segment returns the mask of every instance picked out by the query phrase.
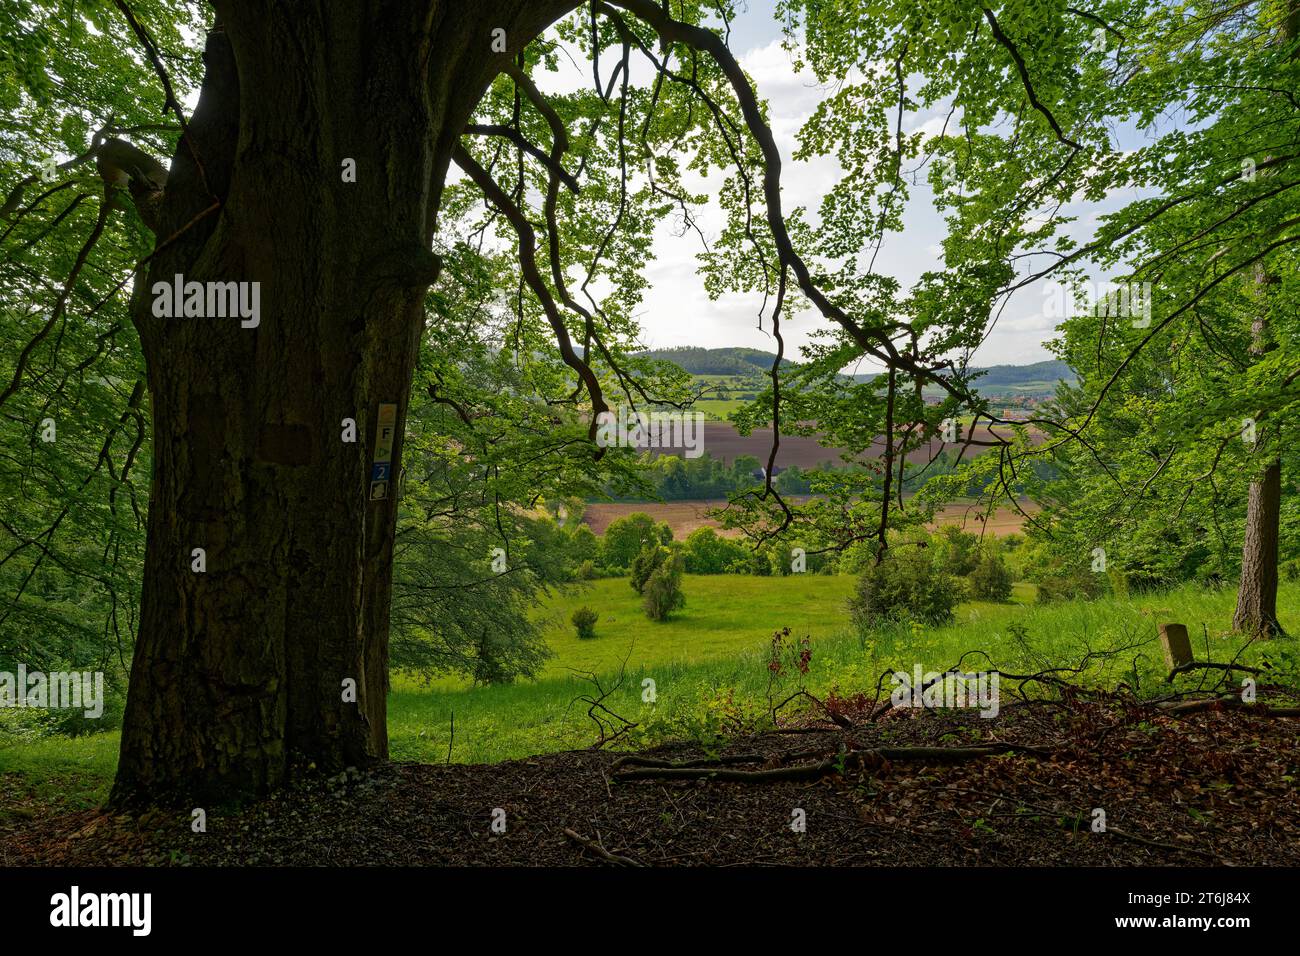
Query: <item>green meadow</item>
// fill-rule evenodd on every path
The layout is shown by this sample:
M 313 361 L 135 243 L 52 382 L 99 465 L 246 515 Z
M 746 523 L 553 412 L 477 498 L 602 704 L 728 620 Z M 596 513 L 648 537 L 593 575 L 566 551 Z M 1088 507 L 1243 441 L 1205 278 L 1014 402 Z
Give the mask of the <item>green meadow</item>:
M 411 675 L 395 675 L 389 709 L 390 750 L 395 760 L 491 762 L 592 745 L 597 732 L 579 696 L 593 694 L 592 672 L 610 694 L 605 706 L 639 725 L 627 742 L 641 746 L 676 737 L 709 738 L 740 720 L 761 722 L 769 707 L 768 655 L 773 631 L 789 626 L 793 638 L 809 636 L 813 655 L 805 686 L 814 694 L 866 692 L 870 697 L 883 673 L 899 669 L 944 670 L 971 651 L 962 665 L 967 671 L 996 666 L 1017 674 L 1080 660 L 1089 651 L 1125 649 L 1098 662 L 1077 679 L 1112 688 L 1122 680 L 1149 693 L 1161 685 L 1165 673 L 1155 625 L 1173 619 L 1188 625 L 1197 659 L 1254 663 L 1296 653 L 1295 638 L 1252 644 L 1227 633 L 1235 600 L 1234 589 L 1211 590 L 1190 586 L 1156 594 L 1039 605 L 1032 585 L 1019 583 L 1008 604 L 969 602 L 960 606 L 955 622 L 940 628 L 898 626 L 860 637 L 850 626 L 845 604 L 855 580 L 847 576 L 796 575 L 781 577 L 686 576 L 687 606 L 665 623 L 650 622 L 625 578 L 601 580 L 553 594 L 538 612 L 548 621 L 548 642 L 555 653 L 537 679 L 480 687 L 451 677 L 427 682 Z M 26 787 L 77 806 L 93 806 L 107 795 L 117 758 L 118 734 L 110 732 L 74 738 L 16 736 L 0 728 L 0 773 L 22 773 Z M 1292 635 L 1300 630 L 1300 582 L 1285 582 L 1279 590 L 1279 614 Z M 579 640 L 567 619 L 584 603 L 600 613 L 595 639 Z M 798 686 L 788 674 L 773 681 L 772 699 L 781 700 Z
M 699 411 L 709 418 L 719 421 L 730 421 L 730 416 L 751 402 L 740 399 L 697 399 L 690 407 L 692 411 Z

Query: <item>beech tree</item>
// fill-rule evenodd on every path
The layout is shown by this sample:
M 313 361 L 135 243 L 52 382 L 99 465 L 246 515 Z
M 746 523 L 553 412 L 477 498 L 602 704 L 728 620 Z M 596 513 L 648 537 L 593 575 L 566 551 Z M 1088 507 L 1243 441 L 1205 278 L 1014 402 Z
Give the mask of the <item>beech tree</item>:
M 631 333 L 625 306 L 641 286 L 638 255 L 653 217 L 674 214 L 689 222 L 692 198 L 682 185 L 681 157 L 696 170 L 730 165 L 743 185 L 744 202 L 732 205 L 733 228 L 747 235 L 773 290 L 775 313 L 794 290 L 880 361 L 925 381 L 944 382 L 945 368 L 898 349 L 904 330 L 860 322 L 799 253 L 782 209 L 780 156 L 757 94 L 727 44 L 731 5 L 622 0 L 579 6 L 576 2 L 296 4 L 213 2 L 210 23 L 150 2 L 80 2 L 11 16 L 18 34 L 30 39 L 25 96 L 35 96 L 50 30 L 95 35 L 124 72 L 157 82 L 147 98 L 163 104 L 159 138 L 110 114 L 118 91 L 59 90 L 64 107 L 82 92 L 80 148 L 59 172 L 85 178 L 92 159 L 104 188 L 99 213 L 40 340 L 65 320 L 87 258 L 129 200 L 148 248 L 103 297 L 130 292 L 129 314 L 143 358 L 153 465 L 140 607 L 114 803 L 218 798 L 262 792 L 283 782 L 298 760 L 328 769 L 385 758 L 390 604 L 400 479 L 376 491 L 378 446 L 401 468 L 414 370 L 444 258 L 433 251 L 441 214 L 454 189 L 474 187 L 486 213 L 483 230 L 509 237 L 517 267 L 516 307 L 521 320 L 543 318 L 568 373 L 568 407 L 583 422 L 582 455 L 602 459 L 593 437 L 610 388 L 629 402 L 689 399 L 678 390 L 653 396 L 646 383 L 658 373 L 624 363 L 618 344 Z M 593 88 L 577 96 L 546 96 L 531 75 L 539 59 L 558 55 L 541 33 L 558 22 L 559 35 L 592 60 Z M 237 289 L 257 315 L 198 318 L 188 304 L 191 287 L 211 298 Z M 198 66 L 175 68 L 186 41 L 202 33 L 201 80 L 191 115 L 181 105 Z M 23 197 L 43 176 L 32 171 L 11 189 L 5 212 L 21 219 L 45 211 Z M 173 284 L 185 292 L 184 317 L 159 306 Z M 23 389 L 31 372 L 19 358 L 4 399 Z M 631 83 L 633 56 L 650 65 L 649 85 Z M 358 441 L 339 440 L 346 420 L 356 422 Z M 147 147 L 174 143 L 168 163 Z
M 902 499 L 908 453 L 932 442 L 958 414 L 975 417 L 962 441 L 999 447 L 985 462 L 1011 496 L 1026 459 L 1072 443 L 1088 449 L 1088 428 L 1131 360 L 1125 359 L 1080 417 L 1038 420 L 1050 440 L 1042 451 L 982 402 L 967 364 L 1010 294 L 1095 259 L 1112 266 L 1164 248 L 1178 264 L 1150 334 L 1124 342 L 1136 356 L 1257 265 L 1290 284 L 1294 215 L 1263 177 L 1219 210 L 1225 163 L 1245 132 L 1258 169 L 1284 171 L 1292 155 L 1255 130 L 1292 130 L 1287 91 L 1265 77 L 1295 74 L 1285 44 L 1258 51 L 1254 35 L 1289 10 L 1272 1 L 1207 7 L 1207 18 L 1136 0 L 987 5 L 788 0 L 779 7 L 817 78 L 839 84 L 802 135 L 800 156 L 835 155 L 845 176 L 826 188 L 818 219 L 783 206 L 781 157 L 761 100 L 729 45 L 732 4 L 694 0 L 453 0 L 280 3 L 211 1 L 211 15 L 150 0 L 75 0 L 19 12 L 2 5 L 14 64 L 0 90 L 34 124 L 2 210 L 18 238 L 4 304 L 40 316 L 0 395 L 34 413 L 51 374 L 32 362 L 69 339 L 96 356 L 133 330 L 144 366 L 136 388 L 101 373 L 95 383 L 124 408 L 120 416 L 95 464 L 125 490 L 149 421 L 150 483 L 140 605 L 114 802 L 193 800 L 257 794 L 282 783 L 300 762 L 328 770 L 384 759 L 395 550 L 403 488 L 430 488 L 431 462 L 477 479 L 501 469 L 476 418 L 504 407 L 520 427 L 519 457 L 553 461 L 576 482 L 605 478 L 615 456 L 596 444 L 598 418 L 614 402 L 687 404 L 692 397 L 679 376 L 629 357 L 651 228 L 667 216 L 695 230 L 690 174 L 724 170 L 726 227 L 701 264 L 710 292 L 762 292 L 761 321 L 777 343 L 770 388 L 741 423 L 776 426 L 764 484 L 735 502 L 732 518 L 759 540 L 794 532 L 822 549 L 869 548 L 879 561 L 896 530 L 925 516 Z M 515 365 L 499 374 L 500 401 L 457 391 L 471 376 L 426 346 L 459 341 L 456 313 L 481 314 L 465 297 L 441 295 L 449 282 L 480 289 L 510 324 Z M 937 202 L 950 216 L 944 266 L 907 291 L 875 269 L 875 251 L 900 227 L 909 187 L 927 166 Z M 816 424 L 834 444 L 879 458 L 877 469 L 845 478 L 801 508 L 786 503 L 770 479 L 781 433 Z M 1235 413 L 1265 397 L 1256 420 L 1281 419 L 1296 399 L 1285 351 L 1266 344 L 1294 327 L 1278 320 L 1257 336 L 1257 360 L 1224 404 Z M 1191 92 L 1207 129 L 1182 136 L 1195 149 L 1125 152 L 1110 137 L 1115 120 L 1151 119 Z M 1083 246 L 1063 232 L 1070 197 L 1132 186 L 1153 191 Z M 820 316 L 831 330 L 786 379 L 781 321 L 797 310 Z M 446 442 L 403 448 L 421 423 L 411 396 L 416 380 L 431 405 L 460 422 Z M 546 92 L 542 69 L 569 55 L 587 57 L 592 85 L 571 93 Z M 1194 224 L 1161 234 L 1190 187 L 1199 213 L 1236 225 L 1207 239 Z M 903 125 L 909 111 L 948 106 L 954 126 L 933 137 Z M 231 294 L 239 315 L 187 317 L 189 283 L 209 302 Z M 15 548 L 45 556 L 50 538 L 14 527 Z M 66 225 L 82 232 L 58 254 L 33 253 Z M 840 373 L 862 361 L 881 373 L 848 385 Z M 436 585 L 436 564 L 408 576 L 416 586 Z M 179 282 L 180 310 L 159 308 Z M 1019 271 L 1041 254 L 1047 269 Z M 76 201 L 52 211 L 69 186 Z M 202 60 L 185 51 L 201 36 Z

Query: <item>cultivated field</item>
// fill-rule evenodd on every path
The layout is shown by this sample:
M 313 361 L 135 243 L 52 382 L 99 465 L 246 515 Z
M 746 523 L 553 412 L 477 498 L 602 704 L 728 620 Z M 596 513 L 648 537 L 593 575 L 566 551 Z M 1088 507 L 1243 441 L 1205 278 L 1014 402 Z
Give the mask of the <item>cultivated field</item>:
M 611 522 L 620 517 L 637 512 L 648 514 L 657 521 L 666 522 L 672 528 L 675 539 L 681 540 L 699 527 L 718 527 L 718 522 L 708 516 L 708 511 L 725 506 L 725 500 L 710 501 L 688 501 L 637 503 L 595 503 L 587 505 L 583 519 L 597 535 L 603 534 Z M 942 509 L 932 527 L 955 524 L 973 532 L 980 532 L 982 523 L 976 519 L 973 505 L 953 504 Z M 1025 521 L 1024 516 L 1012 508 L 1000 508 L 983 528 L 984 532 L 995 537 L 1002 537 L 1021 532 Z M 1025 502 L 1020 505 L 1027 514 L 1034 515 L 1038 509 L 1032 502 Z M 724 531 L 719 529 L 720 535 L 739 536 L 739 531 Z
M 703 424 L 702 450 L 715 459 L 729 463 L 742 456 L 751 456 L 765 465 L 771 450 L 773 434 L 771 428 L 757 429 L 747 436 L 740 435 L 731 423 L 705 420 Z M 844 463 L 845 450 L 824 446 L 814 437 L 782 434 L 776 460 L 777 467 L 785 468 L 796 465 L 807 470 L 829 462 L 838 466 Z M 969 436 L 963 431 L 957 443 L 945 443 L 935 440 L 908 454 L 908 462 L 920 464 L 930 460 L 942 450 L 957 450 Z M 971 439 L 977 443 L 1012 438 L 1010 428 L 1001 428 L 992 434 L 986 425 L 980 425 Z M 884 453 L 884 441 L 878 440 L 860 459 L 867 460 L 882 457 Z M 672 454 L 684 456 L 686 450 L 684 446 L 651 449 L 651 454 Z M 972 444 L 965 454 L 967 458 L 988 450 L 985 446 Z

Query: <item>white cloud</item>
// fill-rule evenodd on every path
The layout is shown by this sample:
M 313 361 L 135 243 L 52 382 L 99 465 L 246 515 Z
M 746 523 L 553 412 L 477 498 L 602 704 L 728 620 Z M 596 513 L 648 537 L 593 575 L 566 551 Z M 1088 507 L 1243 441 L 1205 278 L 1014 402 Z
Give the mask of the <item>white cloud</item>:
M 775 351 L 768 320 L 760 331 L 757 316 L 761 295 L 727 295 L 711 301 L 697 272 L 701 238 L 692 230 L 683 236 L 672 219 L 657 226 L 653 243 L 654 259 L 645 266 L 650 285 L 639 313 L 647 346 L 695 345 L 704 347 L 745 346 Z M 768 11 L 760 8 L 740 13 L 735 33 L 754 41 L 738 59 L 754 83 L 758 95 L 767 101 L 772 131 L 782 157 L 783 208 L 787 214 L 799 205 L 808 208 L 813 223 L 822 198 L 843 173 L 834 157 L 819 157 L 807 162 L 793 162 L 798 132 L 830 91 L 807 72 L 796 72 L 791 54 L 782 46 L 779 26 Z M 906 232 L 887 237 L 876 263 L 876 268 L 897 277 L 905 289 L 925 271 L 942 268 L 941 240 L 947 227 L 931 206 L 930 191 L 922 187 L 913 190 L 913 201 L 905 216 Z M 1041 315 L 1040 301 L 1030 291 L 1013 301 L 978 354 L 976 364 L 1037 361 L 1049 356 L 1040 343 L 1051 336 L 1052 323 Z M 547 92 L 565 92 L 591 84 L 590 65 L 574 53 L 575 66 L 562 52 L 559 72 L 539 77 L 539 86 Z M 784 316 L 783 327 L 787 354 L 795 355 L 814 330 L 829 324 L 814 312 Z M 720 205 L 712 200 L 694 218 L 710 242 L 726 224 Z M 940 133 L 949 117 L 946 110 L 909 120 L 908 132 L 919 130 L 931 135 Z M 725 173 L 716 171 L 707 178 L 687 182 L 692 191 L 716 193 L 725 181 Z M 638 61 L 632 79 L 643 81 L 649 77 L 649 66 Z M 606 77 L 613 63 L 602 64 Z

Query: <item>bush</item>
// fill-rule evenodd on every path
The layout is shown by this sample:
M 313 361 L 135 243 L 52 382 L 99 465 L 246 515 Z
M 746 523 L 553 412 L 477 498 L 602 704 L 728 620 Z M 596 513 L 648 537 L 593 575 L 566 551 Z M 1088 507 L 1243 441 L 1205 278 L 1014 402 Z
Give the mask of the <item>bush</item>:
M 681 587 L 682 571 L 682 561 L 680 555 L 668 554 L 649 576 L 643 588 L 643 607 L 648 619 L 656 621 L 662 621 L 667 619 L 671 613 L 685 605 L 685 597 Z
M 972 597 L 982 600 L 1005 602 L 1011 596 L 1013 583 L 1011 572 L 1001 559 L 991 554 L 986 554 L 979 562 L 969 576 L 969 581 Z
M 683 555 L 686 572 L 696 574 L 714 574 L 729 573 L 733 567 L 749 565 L 749 550 L 743 544 L 721 536 L 711 527 L 701 527 L 692 532 L 685 540 Z
M 0 733 L 7 732 L 36 736 L 80 737 L 114 730 L 120 727 L 125 706 L 125 687 L 119 687 L 115 679 L 110 683 L 111 675 L 106 675 L 101 690 L 99 717 L 87 716 L 86 710 L 94 710 L 90 698 L 82 697 L 83 705 L 63 708 L 4 708 L 0 713 L 10 718 L 0 725 Z M 0 670 L 7 669 L 0 664 Z
M 598 619 L 598 613 L 585 605 L 574 611 L 571 620 L 577 631 L 577 636 L 581 639 L 595 638 L 595 625 Z
M 866 631 L 886 623 L 903 620 L 911 620 L 930 625 L 940 625 L 953 620 L 955 606 L 965 597 L 960 582 L 933 561 L 927 549 L 909 548 L 902 551 L 889 551 L 881 564 L 868 566 L 859 579 L 855 595 L 849 601 L 850 614 L 858 631 Z
M 1102 575 L 1087 571 L 1068 571 L 1046 575 L 1038 582 L 1037 600 L 1042 603 L 1080 599 L 1092 599 L 1101 595 L 1105 589 Z
M 937 558 L 944 570 L 953 575 L 964 577 L 972 573 L 978 563 L 980 542 L 978 535 L 964 531 L 956 525 L 944 525 L 935 537 Z
M 788 542 L 789 547 L 773 547 L 770 558 L 773 574 L 784 576 L 797 573 L 832 574 L 837 572 L 837 562 L 834 556 L 823 552 L 810 553 L 807 544 L 796 540 Z M 802 566 L 802 571 L 795 571 L 796 551 L 802 551 L 802 556 L 798 559 Z
M 611 521 L 604 535 L 601 548 L 601 563 L 612 569 L 624 572 L 647 544 L 666 544 L 672 540 L 672 532 L 665 522 L 655 523 L 650 516 L 642 512 L 636 512 Z
M 600 540 L 587 524 L 578 524 L 569 531 L 569 550 L 575 563 L 589 562 L 594 565 L 599 559 L 601 547 Z
M 654 543 L 650 543 L 645 545 L 631 563 L 630 572 L 630 585 L 639 594 L 643 594 L 646 583 L 651 576 L 664 562 L 668 556 L 668 550 Z

